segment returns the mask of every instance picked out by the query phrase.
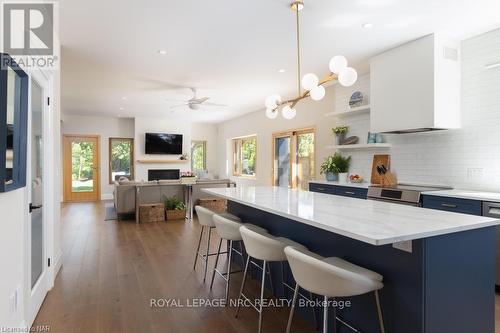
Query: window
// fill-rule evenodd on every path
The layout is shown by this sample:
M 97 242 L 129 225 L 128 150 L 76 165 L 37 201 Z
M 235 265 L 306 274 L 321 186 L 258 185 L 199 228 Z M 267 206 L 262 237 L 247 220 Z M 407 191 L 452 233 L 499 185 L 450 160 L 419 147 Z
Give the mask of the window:
M 200 171 L 206 170 L 206 141 L 192 141 L 191 144 L 191 169 L 193 173 L 197 173 L 195 172 Z
M 256 156 L 257 150 L 257 136 L 249 136 L 245 137 L 233 139 L 233 176 L 241 176 L 256 177 L 256 164 L 257 160 Z
M 308 129 L 292 130 L 273 134 L 273 184 L 276 186 L 307 189 L 309 181 L 315 178 L 315 132 L 314 128 L 306 128 Z
M 117 180 L 120 176 L 124 176 L 130 179 L 134 179 L 133 155 L 134 139 L 130 138 L 109 138 L 109 180 L 110 184 Z

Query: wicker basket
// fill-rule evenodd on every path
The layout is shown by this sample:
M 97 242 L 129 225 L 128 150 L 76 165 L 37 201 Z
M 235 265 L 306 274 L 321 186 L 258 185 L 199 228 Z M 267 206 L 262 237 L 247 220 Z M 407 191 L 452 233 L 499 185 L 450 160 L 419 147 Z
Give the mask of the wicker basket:
M 165 210 L 167 219 L 168 221 L 175 220 L 184 220 L 186 217 L 186 210 L 184 209 L 182 210 Z
M 199 205 L 206 208 L 211 210 L 217 213 L 222 213 L 226 211 L 226 207 L 227 203 L 225 199 L 213 198 L 203 198 L 198 200 L 198 205 Z
M 143 204 L 139 205 L 139 219 L 140 223 L 147 223 L 154 222 L 165 221 L 165 211 L 164 204 L 160 203 L 155 203 L 157 204 Z

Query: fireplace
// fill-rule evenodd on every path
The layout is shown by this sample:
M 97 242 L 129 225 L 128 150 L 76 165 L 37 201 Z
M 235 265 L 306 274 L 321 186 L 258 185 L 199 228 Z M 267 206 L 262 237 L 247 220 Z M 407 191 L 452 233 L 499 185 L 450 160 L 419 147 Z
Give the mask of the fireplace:
M 161 180 L 176 180 L 180 178 L 180 169 L 151 169 L 149 170 L 148 171 L 148 181 Z

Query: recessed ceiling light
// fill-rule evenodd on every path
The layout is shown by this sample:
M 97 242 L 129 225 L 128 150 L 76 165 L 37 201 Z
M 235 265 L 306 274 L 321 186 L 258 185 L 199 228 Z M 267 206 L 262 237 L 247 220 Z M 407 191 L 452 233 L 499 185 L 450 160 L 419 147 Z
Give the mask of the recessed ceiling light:
M 162 55 L 166 55 L 167 53 L 167 51 L 165 50 L 158 50 L 158 54 Z
M 122 111 L 124 110 L 124 107 L 120 107 L 119 110 Z
M 500 67 L 500 61 L 498 62 L 485 65 L 486 70 L 487 69 L 491 69 L 495 68 Z
M 279 73 L 283 73 L 287 71 L 284 69 L 279 69 L 278 71 Z
M 360 26 L 362 26 L 362 28 L 369 29 L 373 28 L 374 24 L 373 26 L 373 23 L 364 23 Z
M 125 101 L 127 100 L 127 97 L 125 96 L 124 95 L 121 99 Z

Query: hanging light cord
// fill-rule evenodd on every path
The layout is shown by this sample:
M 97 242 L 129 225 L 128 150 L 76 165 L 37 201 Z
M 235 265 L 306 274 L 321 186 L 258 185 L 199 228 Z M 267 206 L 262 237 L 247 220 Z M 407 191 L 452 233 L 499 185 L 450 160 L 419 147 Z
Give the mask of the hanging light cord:
M 299 10 L 299 4 L 297 3 L 295 4 L 296 16 L 296 26 L 297 46 L 297 76 L 298 92 L 298 96 L 302 95 L 301 94 L 301 69 L 300 48 L 300 31 Z

